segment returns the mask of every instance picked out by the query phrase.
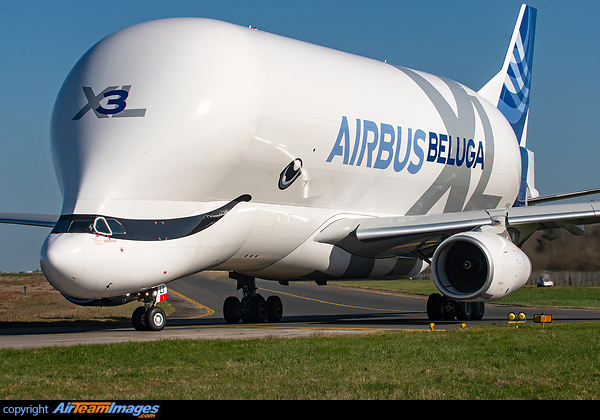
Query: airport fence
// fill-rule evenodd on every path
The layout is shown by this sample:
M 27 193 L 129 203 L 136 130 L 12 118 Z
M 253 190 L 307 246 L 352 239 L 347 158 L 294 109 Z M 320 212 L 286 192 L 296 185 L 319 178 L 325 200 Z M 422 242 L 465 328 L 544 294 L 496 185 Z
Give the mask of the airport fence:
M 591 286 L 600 286 L 600 272 L 563 271 L 550 271 L 548 272 L 532 272 L 532 273 L 527 283 L 529 285 L 535 285 L 543 279 L 550 280 L 555 285 Z

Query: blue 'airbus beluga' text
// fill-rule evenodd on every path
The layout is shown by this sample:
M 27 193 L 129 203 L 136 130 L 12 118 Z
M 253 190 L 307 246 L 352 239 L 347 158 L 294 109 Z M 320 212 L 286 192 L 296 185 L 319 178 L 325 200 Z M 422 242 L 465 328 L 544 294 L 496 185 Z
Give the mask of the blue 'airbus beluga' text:
M 406 169 L 411 175 L 419 172 L 425 162 L 430 162 L 474 169 L 480 164 L 480 169 L 484 170 L 484 152 L 483 141 L 476 142 L 472 139 L 461 138 L 442 133 L 429 132 L 427 135 L 424 130 L 419 129 L 405 128 L 384 123 L 377 125 L 374 121 L 356 119 L 355 139 L 351 148 L 351 141 L 350 130 L 347 117 L 343 116 L 337 138 L 329 155 L 326 162 L 331 162 L 337 156 L 342 157 L 344 165 L 362 166 L 364 161 L 367 168 L 386 169 L 391 166 L 395 172 L 400 172 Z

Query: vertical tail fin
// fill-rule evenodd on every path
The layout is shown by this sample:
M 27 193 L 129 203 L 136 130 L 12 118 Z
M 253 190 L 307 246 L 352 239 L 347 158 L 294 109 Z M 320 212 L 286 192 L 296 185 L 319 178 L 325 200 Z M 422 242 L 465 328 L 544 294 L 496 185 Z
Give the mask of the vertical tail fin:
M 478 93 L 497 106 L 511 125 L 514 131 L 521 150 L 522 172 L 519 193 L 513 206 L 525 206 L 528 197 L 536 197 L 540 194 L 535 190 L 533 168 L 533 153 L 526 148 L 526 141 L 534 45 L 537 10 L 523 3 L 515 27 L 501 71 L 488 82 Z

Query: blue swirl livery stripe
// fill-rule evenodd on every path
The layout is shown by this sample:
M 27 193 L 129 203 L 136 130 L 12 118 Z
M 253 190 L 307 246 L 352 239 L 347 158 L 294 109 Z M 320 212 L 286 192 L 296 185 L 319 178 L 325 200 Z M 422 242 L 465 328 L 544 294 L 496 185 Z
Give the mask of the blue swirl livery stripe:
M 526 146 L 526 127 L 529 108 L 534 44 L 537 10 L 529 6 L 525 6 L 521 18 L 519 29 L 513 36 L 514 41 L 511 53 L 497 107 L 502 113 L 511 125 L 515 134 L 520 147 L 522 173 L 518 195 L 513 206 L 520 207 L 526 205 L 527 195 L 527 176 L 529 168 L 529 158 Z
M 537 10 L 528 6 L 525 9 L 517 37 L 513 46 L 512 56 L 506 73 L 505 80 L 498 103 L 498 108 L 508 120 L 512 127 L 521 145 L 523 142 L 523 134 L 529 107 L 535 32 Z

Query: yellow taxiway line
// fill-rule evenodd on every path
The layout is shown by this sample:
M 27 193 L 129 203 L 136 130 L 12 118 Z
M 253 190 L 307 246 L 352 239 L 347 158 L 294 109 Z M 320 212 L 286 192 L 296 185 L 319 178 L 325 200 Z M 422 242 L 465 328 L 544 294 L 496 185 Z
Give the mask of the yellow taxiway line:
M 324 327 L 320 326 L 308 327 L 302 327 L 295 324 L 281 323 L 275 324 L 235 324 L 227 325 L 228 328 L 256 328 L 279 329 L 289 328 L 303 330 L 326 330 L 349 331 L 372 331 L 376 332 L 391 331 L 421 331 L 425 329 L 391 328 L 373 328 L 351 327 Z M 301 296 L 289 293 L 261 288 L 263 290 L 288 296 L 317 302 L 336 306 L 359 309 L 378 311 L 391 311 L 391 309 L 372 308 L 349 305 L 333 302 Z M 216 311 L 186 296 L 171 289 L 169 291 L 193 304 L 207 311 L 207 313 L 199 316 L 192 317 L 189 319 L 195 319 L 213 315 Z M 359 289 L 359 290 L 370 293 L 393 295 L 395 294 L 378 291 Z M 196 326 L 193 328 L 215 328 L 215 326 Z M 190 328 L 187 326 L 175 326 L 171 327 L 167 326 L 167 328 Z

